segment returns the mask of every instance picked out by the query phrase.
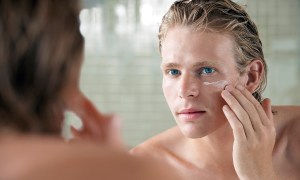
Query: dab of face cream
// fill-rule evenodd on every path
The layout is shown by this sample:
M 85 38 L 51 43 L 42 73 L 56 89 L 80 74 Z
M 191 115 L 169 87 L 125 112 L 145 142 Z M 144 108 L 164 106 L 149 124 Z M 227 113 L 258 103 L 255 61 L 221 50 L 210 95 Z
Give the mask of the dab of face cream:
M 228 86 L 228 82 L 224 80 L 219 80 L 221 81 L 211 82 L 205 82 L 202 84 L 207 85 L 211 85 L 221 89 L 224 89 L 227 84 Z

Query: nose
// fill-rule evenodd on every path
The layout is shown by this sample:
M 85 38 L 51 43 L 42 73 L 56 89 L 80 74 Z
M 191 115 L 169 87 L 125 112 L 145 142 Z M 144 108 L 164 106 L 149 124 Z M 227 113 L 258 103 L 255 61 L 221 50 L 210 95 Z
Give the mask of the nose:
M 190 75 L 182 75 L 179 83 L 179 87 L 178 96 L 181 98 L 193 98 L 198 96 L 199 94 L 199 87 L 197 83 L 197 79 L 194 78 L 197 78 Z

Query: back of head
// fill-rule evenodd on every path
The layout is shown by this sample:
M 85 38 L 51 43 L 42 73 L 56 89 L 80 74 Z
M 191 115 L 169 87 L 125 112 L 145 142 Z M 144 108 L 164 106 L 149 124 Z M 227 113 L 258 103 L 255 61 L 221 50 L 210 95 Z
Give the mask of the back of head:
M 257 59 L 261 60 L 264 66 L 264 73 L 259 86 L 253 94 L 259 102 L 262 98 L 261 94 L 265 88 L 267 79 L 267 66 L 264 59 L 262 48 L 262 44 L 259 37 L 258 31 L 256 26 L 247 13 L 241 6 L 229 0 L 180 0 L 175 2 L 164 16 L 159 31 L 159 45 L 160 49 L 169 28 L 176 26 L 183 26 L 190 27 L 194 31 L 205 31 L 219 33 L 224 33 L 230 35 L 235 43 L 234 52 L 238 70 L 242 74 L 249 63 L 254 60 Z
M 0 102 L 0 129 L 12 129 L 24 133 L 37 133 L 50 134 L 57 133 L 60 129 L 63 107 L 62 94 L 72 79 L 72 73 L 80 64 L 83 45 L 83 39 L 79 31 L 79 24 L 78 15 L 79 11 L 78 2 L 74 0 L 0 0 Z

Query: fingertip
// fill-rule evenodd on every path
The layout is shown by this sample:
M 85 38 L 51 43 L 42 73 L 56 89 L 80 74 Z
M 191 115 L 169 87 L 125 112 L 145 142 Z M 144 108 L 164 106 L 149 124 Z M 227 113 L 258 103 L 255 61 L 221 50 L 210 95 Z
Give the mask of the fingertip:
M 234 91 L 234 86 L 233 86 L 229 84 L 225 87 L 225 91 L 226 90 L 230 92 Z
M 75 127 L 72 125 L 70 125 L 70 129 L 72 134 L 75 136 L 79 135 L 80 134 L 80 130 Z
M 223 112 L 225 113 L 229 111 L 230 109 L 228 105 L 224 105 L 222 108 Z
M 269 98 L 265 98 L 262 102 L 261 104 L 268 117 L 268 118 L 272 118 L 273 114 L 272 113 L 271 100 Z
M 120 128 L 122 123 L 122 121 L 120 117 L 116 115 L 112 118 L 113 122 L 113 126 L 116 127 Z
M 266 98 L 262 101 L 265 101 L 269 103 L 271 103 L 271 100 L 268 98 Z
M 223 89 L 223 90 L 227 89 L 225 88 L 231 84 L 225 84 L 224 88 Z
M 77 129 L 72 125 L 70 125 L 71 132 L 72 131 L 77 131 Z
M 262 102 L 262 104 L 261 102 L 262 106 L 268 107 L 271 106 L 271 100 L 269 98 L 265 98 Z

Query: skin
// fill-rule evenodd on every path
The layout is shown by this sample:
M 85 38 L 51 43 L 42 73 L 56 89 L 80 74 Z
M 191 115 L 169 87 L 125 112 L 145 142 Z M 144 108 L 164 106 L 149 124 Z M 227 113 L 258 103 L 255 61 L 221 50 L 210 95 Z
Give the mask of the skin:
M 74 69 L 71 76 L 71 83 L 66 85 L 65 89 L 61 97 L 64 101 L 67 110 L 75 113 L 82 121 L 84 125 L 81 130 L 71 129 L 75 137 L 71 142 L 66 142 L 57 134 L 51 136 L 47 136 L 24 134 L 20 134 L 12 130 L 0 131 L 0 179 L 11 180 L 42 180 L 64 179 L 62 180 L 105 179 L 116 180 L 123 179 L 127 180 L 142 179 L 148 180 L 159 179 L 170 179 L 175 180 L 180 179 L 171 166 L 166 163 L 150 158 L 142 158 L 130 156 L 127 151 L 120 137 L 120 123 L 119 118 L 114 115 L 108 115 L 100 113 L 90 100 L 81 92 L 78 84 L 81 64 L 78 64 Z M 63 116 L 59 113 L 54 122 L 62 122 Z
M 172 173 L 170 173 L 170 168 L 163 163 L 159 163 L 153 159 L 132 157 L 126 152 L 116 148 L 89 142 L 66 143 L 55 138 L 14 136 L 6 137 L 0 137 L 0 156 L 1 160 L 0 165 L 0 179 L 11 180 L 51 180 L 55 179 L 60 180 L 82 180 L 87 179 L 91 180 L 106 179 L 116 180 L 123 179 L 127 180 L 138 179 L 148 179 L 146 180 L 161 179 L 163 180 L 168 179 L 179 179 Z
M 63 98 L 69 111 L 72 111 L 80 117 L 85 126 L 79 130 L 73 129 L 75 139 L 70 142 L 66 142 L 57 135 L 51 136 L 44 136 L 19 134 L 13 131 L 1 132 L 0 137 L 0 179 L 11 180 L 46 180 L 61 179 L 65 180 L 100 179 L 109 179 L 113 180 L 122 179 L 128 180 L 141 179 L 163 179 L 161 180 L 169 179 L 180 180 L 179 176 L 174 172 L 173 167 L 164 162 L 145 157 L 145 158 L 134 157 L 128 154 L 126 149 L 122 143 L 119 134 L 119 119 L 113 115 L 107 115 L 100 113 L 90 100 L 82 94 L 78 87 L 71 83 L 70 87 L 67 87 L 62 98 Z M 78 77 L 79 70 L 73 75 Z M 56 117 L 61 121 L 61 117 Z
M 81 65 L 83 58 L 82 53 L 83 44 L 72 45 L 69 43 L 83 43 L 79 34 L 79 25 L 76 21 L 78 14 L 78 2 L 65 1 L 60 5 L 58 0 L 50 4 L 43 1 L 13 1 L 0 1 L 0 7 L 9 10 L 0 13 L 1 34 L 8 38 L 0 43 L 8 52 L 17 52 L 12 56 L 2 55 L 3 47 L 0 51 L 1 58 L 5 58 L 1 62 L 1 73 L 0 82 L 12 83 L 5 92 L 1 91 L 1 98 L 9 94 L 13 98 L 1 99 L 0 118 L 27 116 L 7 124 L 3 121 L 0 125 L 0 180 L 85 180 L 104 179 L 115 180 L 119 179 L 130 180 L 161 180 L 175 180 L 179 179 L 174 169 L 165 163 L 148 158 L 132 157 L 125 149 L 120 137 L 119 120 L 115 115 L 102 114 L 80 90 L 79 83 Z M 75 139 L 71 142 L 64 141 L 58 132 L 64 118 L 64 114 L 66 110 L 73 112 L 82 120 L 83 128 L 77 130 L 73 128 Z M 52 89 L 46 93 L 49 97 L 28 106 L 22 101 L 32 98 L 37 98 L 43 88 L 35 85 L 43 80 L 49 82 L 49 86 L 46 85 L 45 89 Z M 39 123 L 48 123 L 38 117 L 51 116 L 51 128 L 44 130 L 42 126 L 29 132 L 21 129 L 29 124 L 34 126 Z M 27 83 L 33 90 L 29 96 L 27 92 L 22 93 L 16 90 L 19 86 L 23 87 Z M 20 98 L 16 105 L 16 112 L 11 111 L 11 106 L 15 98 Z M 65 12 L 59 11 L 52 13 L 51 9 L 58 7 L 67 7 Z M 17 81 L 24 74 L 25 83 Z M 57 32 L 60 38 L 55 44 L 52 38 L 56 39 Z M 47 108 L 51 108 L 49 114 L 43 111 Z M 57 76 L 52 73 L 61 73 L 61 78 Z M 16 127 L 12 123 L 22 123 Z M 44 26 L 53 28 L 48 31 Z M 70 23 L 66 22 L 66 18 L 70 19 Z M 69 23 L 62 27 L 61 23 Z M 69 54 L 71 49 L 75 54 Z M 57 51 L 57 46 L 62 48 Z M 16 116 L 8 116 L 16 113 Z M 23 108 L 18 107 L 24 104 Z M 45 59 L 48 55 L 52 56 Z
M 178 125 L 148 140 L 131 150 L 132 154 L 140 156 L 151 156 L 162 160 L 172 165 L 186 179 L 298 179 L 300 175 L 299 169 L 300 165 L 300 133 L 297 132 L 300 127 L 300 107 L 284 106 L 271 106 L 270 100 L 266 99 L 260 104 L 252 95 L 259 83 L 264 71 L 262 63 L 258 60 L 253 60 L 246 68 L 244 73 L 240 74 L 237 70 L 233 50 L 234 45 L 231 37 L 227 34 L 191 31 L 188 27 L 176 26 L 169 29 L 163 42 L 161 51 L 162 59 L 161 67 L 163 74 L 162 87 L 167 103 Z M 218 81 L 227 81 L 228 85 L 224 89 L 214 86 L 204 85 L 204 82 L 216 82 Z
M 79 84 L 80 74 L 83 61 L 83 52 L 80 57 L 79 63 L 74 65 L 71 72 L 70 79 L 69 83 L 67 83 L 62 93 L 61 97 L 64 101 L 66 110 L 70 111 L 77 115 L 80 119 L 84 125 L 81 129 L 77 129 L 71 126 L 71 130 L 74 137 L 72 141 L 87 141 L 96 143 L 103 144 L 120 148 L 124 146 L 120 135 L 120 118 L 114 114 L 107 115 L 102 113 L 97 109 L 93 103 L 81 90 Z M 60 125 L 63 120 L 63 114 L 61 117 L 57 117 Z

